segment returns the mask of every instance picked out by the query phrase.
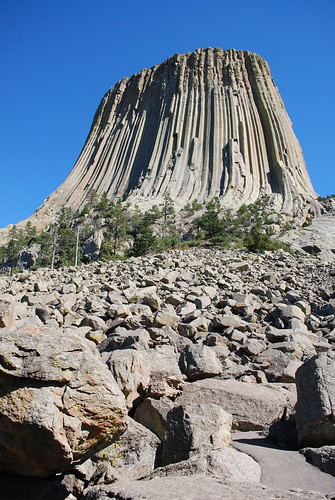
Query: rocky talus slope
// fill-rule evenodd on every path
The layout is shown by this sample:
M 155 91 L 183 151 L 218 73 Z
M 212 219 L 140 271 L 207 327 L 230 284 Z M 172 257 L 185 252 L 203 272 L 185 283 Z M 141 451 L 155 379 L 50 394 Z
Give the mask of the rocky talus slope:
M 190 200 L 205 201 L 218 195 L 225 207 L 236 209 L 245 203 L 253 202 L 263 195 L 272 195 L 279 208 L 289 213 L 296 211 L 306 201 L 312 201 L 316 197 L 307 172 L 300 146 L 294 134 L 290 120 L 266 62 L 258 55 L 247 51 L 227 50 L 207 48 L 184 54 L 177 54 L 160 64 L 120 81 L 106 93 L 96 113 L 85 145 L 72 171 L 64 182 L 44 203 L 30 220 L 39 230 L 49 224 L 62 207 L 69 207 L 76 211 L 84 206 L 89 191 L 93 189 L 99 194 L 106 192 L 109 199 L 121 198 L 146 209 L 162 201 L 165 194 L 170 194 L 180 208 Z
M 293 255 L 282 251 L 254 254 L 239 250 L 192 249 L 175 251 L 113 263 L 100 263 L 51 271 L 46 269 L 0 278 L 0 474 L 3 499 L 14 499 L 185 499 L 311 499 L 335 498 L 335 483 L 333 462 L 335 439 L 334 413 L 335 269 L 314 257 Z M 266 434 L 282 449 L 301 450 L 307 458 L 329 474 L 313 468 L 313 481 L 304 479 L 305 470 L 291 452 L 292 473 L 286 485 L 285 477 L 266 467 L 266 457 L 256 451 L 244 453 L 243 444 L 253 430 Z M 231 438 L 238 431 L 234 447 Z M 293 482 L 296 474 L 301 482 Z

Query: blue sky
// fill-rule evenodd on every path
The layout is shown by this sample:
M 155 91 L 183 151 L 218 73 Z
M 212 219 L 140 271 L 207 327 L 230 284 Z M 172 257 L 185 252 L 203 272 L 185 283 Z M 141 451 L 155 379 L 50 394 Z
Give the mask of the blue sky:
M 96 0 L 0 0 L 0 47 L 2 74 L 0 84 L 0 227 L 20 221 L 32 214 L 48 195 L 62 183 L 72 168 L 84 144 L 96 109 L 105 92 L 119 80 L 162 61 L 177 52 L 182 53 L 209 46 L 253 51 L 261 55 L 268 62 L 303 150 L 308 169 L 315 189 L 322 196 L 335 193 L 334 134 L 335 103 L 334 96 L 335 69 L 334 42 L 335 0 L 239 0 L 235 2 L 224 0 L 172 0 L 168 2 Z

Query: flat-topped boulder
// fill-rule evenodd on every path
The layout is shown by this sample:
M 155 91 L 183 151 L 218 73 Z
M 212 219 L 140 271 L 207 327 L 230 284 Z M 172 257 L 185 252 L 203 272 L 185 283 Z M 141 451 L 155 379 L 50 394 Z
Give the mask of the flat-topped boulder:
M 269 384 L 253 384 L 232 380 L 205 379 L 191 383 L 185 383 L 182 394 L 176 398 L 175 404 L 202 403 L 212 403 L 221 406 L 221 408 L 233 415 L 233 428 L 246 431 L 251 430 L 261 430 L 265 429 L 275 421 L 281 419 L 284 414 L 292 413 L 295 404 L 296 398 L 294 393 L 282 387 Z

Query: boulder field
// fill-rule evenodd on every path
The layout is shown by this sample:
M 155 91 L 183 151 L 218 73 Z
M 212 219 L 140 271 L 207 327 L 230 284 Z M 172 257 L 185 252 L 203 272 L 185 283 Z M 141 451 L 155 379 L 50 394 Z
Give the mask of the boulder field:
M 43 269 L 0 277 L 0 480 L 3 499 L 179 499 L 309 499 L 335 498 L 334 464 L 335 448 L 334 379 L 335 306 L 334 267 L 314 257 L 280 251 L 254 254 L 244 250 L 197 249 L 173 250 L 160 254 L 120 261 L 54 270 Z M 302 473 L 304 458 L 316 466 L 313 488 L 296 486 L 291 482 L 267 480 L 261 446 L 266 447 L 271 461 L 271 447 L 289 452 L 293 475 Z M 267 441 L 251 452 L 236 442 L 257 431 Z

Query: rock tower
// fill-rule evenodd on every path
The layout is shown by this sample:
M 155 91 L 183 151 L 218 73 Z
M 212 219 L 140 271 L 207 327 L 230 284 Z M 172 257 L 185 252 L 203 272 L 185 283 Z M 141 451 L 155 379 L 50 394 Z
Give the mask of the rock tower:
M 84 206 L 90 188 L 100 193 L 106 192 L 110 199 L 120 198 L 144 208 L 161 201 L 166 192 L 171 195 L 179 208 L 191 200 L 204 201 L 219 195 L 223 205 L 234 209 L 245 203 L 253 202 L 262 195 L 271 195 L 281 210 L 289 212 L 304 202 L 316 198 L 308 175 L 300 146 L 293 132 L 291 123 L 270 73 L 267 63 L 258 55 L 247 51 L 227 50 L 208 48 L 185 54 L 177 54 L 160 64 L 120 81 L 106 93 L 95 115 L 87 140 L 73 169 L 63 184 L 48 198 L 30 220 L 39 227 L 63 206 L 68 206 L 75 210 Z

